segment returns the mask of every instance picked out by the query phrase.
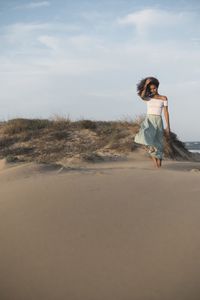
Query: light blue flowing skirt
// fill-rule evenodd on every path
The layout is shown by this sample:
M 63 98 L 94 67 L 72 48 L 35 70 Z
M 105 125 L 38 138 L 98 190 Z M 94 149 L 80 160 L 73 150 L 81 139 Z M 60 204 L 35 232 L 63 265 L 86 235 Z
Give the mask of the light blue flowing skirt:
M 162 117 L 163 116 L 159 115 L 147 114 L 144 120 L 141 124 L 139 132 L 135 135 L 134 141 L 137 143 L 141 144 L 146 145 L 148 149 L 148 153 L 152 156 L 161 159 L 163 158 L 163 137 L 164 129 Z

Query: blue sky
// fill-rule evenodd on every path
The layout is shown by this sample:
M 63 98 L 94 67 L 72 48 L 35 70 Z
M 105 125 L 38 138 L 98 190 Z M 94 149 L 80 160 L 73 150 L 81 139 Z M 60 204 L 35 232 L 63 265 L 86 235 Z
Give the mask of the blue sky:
M 56 115 L 69 116 L 73 121 L 82 118 L 94 120 L 118 120 L 126 118 L 133 118 L 146 113 L 146 104 L 136 95 L 136 84 L 142 78 L 149 76 L 156 76 L 160 81 L 159 93 L 168 97 L 171 129 L 180 139 L 185 141 L 200 140 L 200 120 L 199 116 L 200 104 L 200 1 L 186 1 L 182 0 L 172 1 L 115 0 L 99 1 L 93 0 L 71 1 L 57 0 L 42 1 L 0 0 L 0 74 L 1 86 L 0 101 L 1 105 L 0 116 L 1 121 L 16 117 L 41 118 L 50 118 Z

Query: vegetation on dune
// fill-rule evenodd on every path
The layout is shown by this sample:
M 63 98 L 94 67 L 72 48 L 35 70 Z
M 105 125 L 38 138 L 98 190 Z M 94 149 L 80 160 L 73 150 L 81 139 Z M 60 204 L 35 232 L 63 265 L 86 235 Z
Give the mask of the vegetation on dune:
M 62 117 L 56 116 L 51 119 L 33 119 L 19 118 L 11 119 L 0 124 L 0 158 L 7 158 L 8 161 L 18 161 L 55 162 L 65 158 L 72 158 L 76 156 L 85 161 L 101 161 L 107 158 L 114 159 L 118 157 L 124 157 L 129 153 L 134 151 L 143 146 L 135 143 L 133 138 L 140 128 L 140 124 L 144 118 L 144 114 L 134 119 L 126 119 L 111 121 L 95 121 L 82 119 L 75 121 L 71 121 L 69 117 Z M 193 156 L 187 149 L 184 143 L 179 140 L 176 134 L 172 132 L 168 137 L 164 131 L 164 154 L 165 158 L 180 160 L 193 160 Z

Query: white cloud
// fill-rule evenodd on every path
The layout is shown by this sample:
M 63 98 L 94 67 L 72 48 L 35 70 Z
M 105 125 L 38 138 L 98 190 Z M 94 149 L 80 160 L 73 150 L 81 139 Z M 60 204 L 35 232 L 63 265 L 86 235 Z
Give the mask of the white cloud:
M 83 34 L 85 35 L 80 34 L 82 35 L 78 35 L 74 36 L 68 38 L 70 39 L 68 39 L 70 43 L 71 43 L 77 47 L 84 47 L 90 45 L 92 45 L 90 44 L 94 41 L 93 40 L 90 36 Z
M 59 37 L 60 36 L 52 35 L 42 35 L 37 38 L 37 40 L 48 48 L 52 50 L 54 50 L 55 54 L 59 56 L 60 57 L 67 57 L 71 56 L 72 58 L 76 56 L 80 57 L 84 54 L 85 57 L 95 58 L 97 53 L 100 52 L 102 54 L 108 50 L 104 40 L 95 36 L 85 34 L 67 35 Z
M 57 36 L 62 35 L 67 35 L 71 33 L 80 31 L 80 27 L 78 25 L 70 24 L 59 22 L 51 22 L 47 23 L 37 22 L 20 22 L 8 25 L 1 28 L 2 33 L 0 36 L 0 40 L 3 45 L 8 44 L 8 46 L 12 45 L 16 47 L 9 50 L 17 52 L 26 49 L 29 51 L 39 43 L 41 43 L 47 47 L 51 48 L 55 50 L 58 49 L 58 40 Z
M 94 49 L 98 49 L 103 50 L 105 45 L 105 41 L 104 40 L 93 35 L 83 34 L 77 34 L 79 35 L 74 35 L 67 38 L 67 42 L 76 48 L 81 50 L 82 51 Z
M 30 37 L 30 34 L 32 34 L 37 31 L 46 30 L 49 28 L 49 24 L 47 23 L 38 23 L 34 22 L 28 23 L 18 22 L 20 23 L 17 23 L 5 26 L 4 35 L 3 35 L 5 39 L 9 42 L 13 44 L 17 42 L 17 43 L 21 41 L 26 42 L 26 40 L 25 39 Z
M 17 6 L 17 7 L 14 8 L 16 9 L 31 9 L 43 7 L 47 7 L 50 6 L 50 2 L 48 1 L 41 1 L 39 2 L 31 2 L 27 4 Z
M 20 22 L 18 23 L 12 24 L 5 27 L 6 30 L 12 34 L 23 33 L 28 33 L 32 31 L 44 29 L 48 29 L 49 27 L 49 23 L 40 23 L 34 22 L 26 23 Z
M 134 12 L 125 16 L 121 18 L 118 18 L 117 23 L 120 25 L 125 25 L 132 26 L 134 25 L 138 34 L 141 35 L 145 34 L 145 33 L 150 31 L 154 26 L 158 29 L 163 26 L 172 27 L 181 22 L 185 20 L 186 16 L 186 14 L 182 12 L 172 12 L 159 9 L 147 8 L 149 9 L 145 9 L 138 11 Z M 152 31 L 152 35 L 154 34 Z
M 57 38 L 53 36 L 45 35 L 40 36 L 38 37 L 38 41 L 47 47 L 53 50 L 58 50 L 59 48 L 59 42 L 58 38 Z

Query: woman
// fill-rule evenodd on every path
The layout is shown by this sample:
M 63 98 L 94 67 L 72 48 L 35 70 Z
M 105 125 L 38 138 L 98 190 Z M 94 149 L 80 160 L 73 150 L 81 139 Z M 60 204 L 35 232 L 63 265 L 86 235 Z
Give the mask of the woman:
M 168 107 L 168 97 L 158 94 L 159 80 L 153 77 L 149 77 L 141 80 L 137 85 L 137 90 L 138 94 L 147 104 L 147 114 L 144 121 L 141 124 L 140 130 L 136 135 L 134 139 L 136 143 L 142 144 L 147 146 L 148 152 L 153 161 L 155 167 L 157 168 L 161 167 L 163 155 L 163 139 L 164 129 L 162 117 L 162 110 L 164 110 L 164 114 L 167 126 L 166 127 L 166 132 L 169 136 L 170 132 L 169 116 Z

